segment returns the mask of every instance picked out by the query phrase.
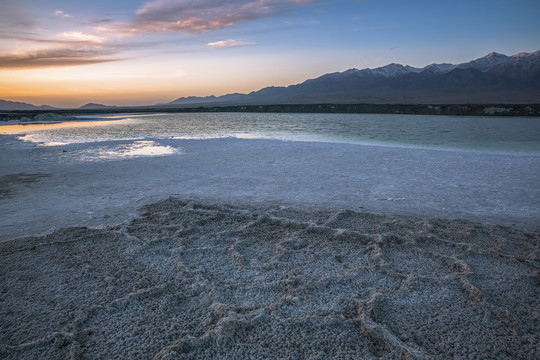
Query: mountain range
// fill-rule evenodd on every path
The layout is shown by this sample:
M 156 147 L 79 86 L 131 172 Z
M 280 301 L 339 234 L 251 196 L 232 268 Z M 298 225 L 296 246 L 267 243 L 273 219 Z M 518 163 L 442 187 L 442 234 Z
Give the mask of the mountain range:
M 297 84 L 284 87 L 271 86 L 246 94 L 236 93 L 219 96 L 195 97 L 182 97 L 168 103 L 154 106 L 197 106 L 210 105 L 217 106 L 240 105 L 297 104 L 352 104 L 359 103 L 382 104 L 513 104 L 540 103 L 540 50 L 532 53 L 521 53 L 509 56 L 493 52 L 481 58 L 463 64 L 433 64 L 420 68 L 393 63 L 379 68 L 351 69 L 341 72 L 330 73 Z M 37 106 L 25 103 L 0 100 L 0 110 L 55 110 L 56 108 L 46 105 Z M 115 107 L 90 103 L 79 108 L 88 110 Z
M 182 97 L 171 102 L 166 105 L 198 105 L 209 104 L 216 105 L 239 104 L 268 104 L 353 103 L 387 103 L 404 104 L 433 103 L 443 104 L 460 103 L 487 103 L 491 104 L 502 103 L 540 103 L 540 50 L 533 53 L 521 53 L 509 56 L 493 52 L 481 58 L 463 64 L 432 64 L 422 68 L 417 68 L 394 63 L 374 69 L 350 69 L 346 71 L 326 74 L 314 79 L 310 79 L 298 84 L 285 87 L 268 87 L 246 94 L 228 94 L 223 96 L 193 97 Z
M 46 105 L 42 105 L 38 106 L 27 103 L 21 102 L 17 102 L 4 100 L 0 100 L 0 110 L 8 111 L 21 110 L 54 110 L 58 108 Z
M 48 110 L 59 110 L 59 108 L 46 105 L 41 105 L 37 106 L 32 104 L 21 102 L 17 102 L 4 100 L 0 100 L 0 110 L 7 111 L 25 111 Z M 89 103 L 77 108 L 83 110 L 98 110 L 112 108 L 116 108 L 116 106 L 112 106 L 94 103 Z

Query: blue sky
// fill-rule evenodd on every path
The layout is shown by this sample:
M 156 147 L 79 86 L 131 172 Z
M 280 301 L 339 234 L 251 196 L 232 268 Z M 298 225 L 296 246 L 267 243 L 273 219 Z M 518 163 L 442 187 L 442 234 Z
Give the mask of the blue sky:
M 375 68 L 392 62 L 419 67 L 442 62 L 458 63 L 472 60 L 494 51 L 508 55 L 540 50 L 540 0 L 447 1 L 339 0 L 330 1 L 318 0 L 151 0 L 147 1 L 1 0 L 0 5 L 0 98 L 41 104 L 45 103 L 58 106 L 79 106 L 87 102 L 125 105 L 148 104 L 170 101 L 182 96 L 201 96 L 254 91 L 266 86 L 289 85 L 330 72 L 343 71 L 352 68 Z

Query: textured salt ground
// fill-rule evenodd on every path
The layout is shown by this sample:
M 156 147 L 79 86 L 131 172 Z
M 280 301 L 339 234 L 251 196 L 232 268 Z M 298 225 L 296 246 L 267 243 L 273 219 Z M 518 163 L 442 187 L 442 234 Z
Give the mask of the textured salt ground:
M 4 359 L 137 359 L 255 359 L 278 358 L 301 359 L 416 358 L 532 359 L 540 357 L 540 318 L 539 233 L 463 221 L 378 215 L 348 210 L 303 210 L 284 206 L 262 207 L 204 203 L 170 198 L 142 208 L 139 217 L 124 225 L 103 229 L 63 228 L 47 236 L 21 239 L 0 243 L 0 357 Z

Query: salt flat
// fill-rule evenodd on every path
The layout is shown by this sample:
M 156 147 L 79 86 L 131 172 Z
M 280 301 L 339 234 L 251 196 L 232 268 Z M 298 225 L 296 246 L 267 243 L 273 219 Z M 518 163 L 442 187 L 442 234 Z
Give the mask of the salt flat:
M 344 208 L 374 212 L 464 219 L 529 228 L 540 225 L 540 157 L 465 151 L 451 151 L 328 143 L 230 139 L 189 140 L 175 139 L 146 139 L 160 146 L 174 149 L 178 153 L 160 157 L 128 157 L 114 161 L 96 158 L 96 153 L 111 151 L 123 144 L 128 147 L 133 141 L 104 142 L 99 144 L 75 144 L 51 147 L 38 147 L 3 136 L 0 140 L 0 180 L 2 184 L 2 197 L 0 203 L 0 240 L 21 236 L 43 234 L 65 226 L 98 226 L 115 224 L 130 219 L 140 206 L 173 195 L 204 200 L 267 204 L 273 203 L 304 206 L 310 208 Z

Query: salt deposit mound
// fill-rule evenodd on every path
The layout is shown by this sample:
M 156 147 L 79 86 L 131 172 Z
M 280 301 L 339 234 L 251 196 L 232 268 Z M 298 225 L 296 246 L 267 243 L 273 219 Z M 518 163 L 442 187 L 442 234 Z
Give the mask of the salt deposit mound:
M 443 358 L 540 358 L 540 281 L 539 242 L 540 234 L 464 221 L 376 215 L 348 210 L 318 211 L 276 206 L 260 207 L 201 203 L 170 198 L 141 209 L 140 217 L 125 225 L 99 230 L 83 228 L 63 228 L 45 237 L 18 239 L 0 244 L 0 357 L 4 359 L 75 359 L 274 359 Z

